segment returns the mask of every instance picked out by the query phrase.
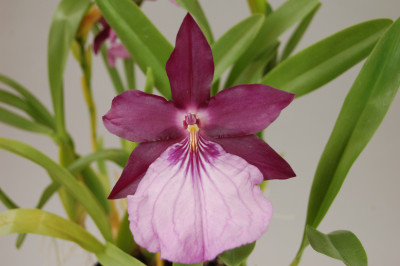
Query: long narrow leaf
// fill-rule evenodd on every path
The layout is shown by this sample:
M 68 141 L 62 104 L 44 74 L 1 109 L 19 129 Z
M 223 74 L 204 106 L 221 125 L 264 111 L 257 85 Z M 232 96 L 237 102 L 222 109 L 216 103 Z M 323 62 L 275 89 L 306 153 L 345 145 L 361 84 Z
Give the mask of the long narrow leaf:
M 0 74 L 0 82 L 7 85 L 12 89 L 16 91 L 22 96 L 23 96 L 27 103 L 31 106 L 32 110 L 32 114 L 45 124 L 53 129 L 55 129 L 55 122 L 53 117 L 45 106 L 31 93 L 24 87 L 20 84 L 14 80 L 4 75 Z
M 96 255 L 101 265 L 108 266 L 144 266 L 144 264 L 123 251 L 114 245 L 108 242 L 107 241 L 105 251 L 96 254 Z
M 15 233 L 30 233 L 44 235 L 74 242 L 89 252 L 98 253 L 102 252 L 104 250 L 104 246 L 93 236 L 88 232 L 78 225 L 68 220 L 51 213 L 36 209 L 14 209 L 0 214 L 0 236 Z
M 18 205 L 6 195 L 4 191 L 0 188 L 0 201 L 9 209 L 13 209 L 18 208 Z
M 89 190 L 90 190 L 101 206 L 106 214 L 106 215 L 110 216 L 110 209 L 111 201 L 107 201 L 108 191 L 109 188 L 105 188 L 101 180 L 95 172 L 89 167 L 86 167 L 81 173 L 82 178 L 84 183 Z
M 88 189 L 83 185 L 77 181 L 75 177 L 70 174 L 67 170 L 59 165 L 41 152 L 28 145 L 18 141 L 4 138 L 0 138 L 0 148 L 12 152 L 36 163 L 48 171 L 50 176 L 57 182 L 63 186 L 73 198 L 77 200 L 86 210 L 93 219 L 93 220 L 106 240 L 112 241 L 111 230 L 106 216 L 102 208 Z
M 213 35 L 210 26 L 206 17 L 202 9 L 198 0 L 176 0 L 177 3 L 191 14 L 196 20 L 203 32 L 209 44 L 212 44 L 214 41 Z
M 333 258 L 340 260 L 345 264 L 349 266 L 368 266 L 368 261 L 366 253 L 360 241 L 352 232 L 343 230 L 335 231 L 328 234 L 324 234 L 309 226 L 306 229 L 306 234 L 312 248 L 318 252 Z
M 23 117 L 19 115 L 1 107 L 0 108 L 0 121 L 14 127 L 25 130 L 50 136 L 50 137 L 55 138 L 55 132 L 51 129 L 36 122 L 34 122 Z
M 241 73 L 241 74 L 231 80 L 230 86 L 233 86 L 241 84 L 245 84 L 260 83 L 265 68 L 272 59 L 276 56 L 277 52 L 280 42 L 276 41 L 260 56 L 248 65 Z M 225 84 L 225 89 L 227 86 Z
M 214 82 L 218 80 L 225 70 L 229 68 L 243 53 L 247 49 L 254 39 L 259 31 L 264 21 L 264 15 L 253 15 L 237 24 L 229 30 L 217 41 L 212 45 L 212 48 L 215 66 L 214 78 Z
M 228 250 L 224 252 L 218 256 L 223 262 L 229 266 L 239 266 L 246 262 L 247 259 L 253 250 L 255 246 L 256 242 L 252 242 L 254 243 L 247 244 L 231 250 Z
M 51 198 L 60 187 L 60 184 L 56 182 L 52 182 L 52 183 L 48 185 L 42 193 L 38 202 L 36 206 L 37 209 L 42 209 L 44 206 Z M 24 241 L 26 238 L 26 233 L 20 233 L 16 241 L 16 247 L 19 249 L 22 245 Z
M 316 13 L 319 9 L 321 5 L 320 2 L 300 23 L 295 30 L 288 41 L 282 53 L 281 60 L 282 61 L 286 59 L 292 52 L 296 47 L 299 42 L 308 28 Z
M 400 49 L 400 18 L 387 30 L 372 52 L 359 74 L 346 98 L 328 142 L 322 155 L 316 171 L 310 194 L 306 221 L 306 225 L 316 228 L 320 224 L 340 189 L 352 165 L 373 136 L 386 114 L 400 86 Z M 305 236 L 297 257 L 299 258 L 307 243 Z
M 129 153 L 123 150 L 119 149 L 107 149 L 103 150 L 97 151 L 85 156 L 83 156 L 78 159 L 71 164 L 68 168 L 68 169 L 71 173 L 76 174 L 88 167 L 91 163 L 100 160 L 107 160 L 112 161 L 119 165 L 119 166 L 124 167 L 129 157 Z
M 115 31 L 122 42 L 129 52 L 133 59 L 145 74 L 147 67 L 151 67 L 155 78 L 155 85 L 163 96 L 170 99 L 170 87 L 165 68 L 166 63 L 173 49 L 172 45 L 168 41 L 158 30 L 136 4 L 130 0 L 121 0 L 117 1 L 111 0 L 96 0 L 97 3 L 103 15 L 107 21 Z
M 64 110 L 63 87 L 63 77 L 69 51 L 83 16 L 85 13 L 90 3 L 90 0 L 62 0 L 57 7 L 53 16 L 48 39 L 48 66 L 49 82 L 55 115 L 57 131 L 63 138 L 65 134 L 66 136 Z
M 296 23 L 306 16 L 319 4 L 319 0 L 288 0 L 274 12 L 265 19 L 265 21 L 258 34 L 252 43 L 235 64 L 230 73 L 227 82 L 227 86 L 231 86 L 231 79 L 233 79 L 237 76 L 255 59 L 261 54 L 287 30 Z
M 151 68 L 149 67 L 146 72 L 146 80 L 145 85 L 144 92 L 151 94 L 153 93 L 154 83 L 154 78 L 153 73 Z
M 129 227 L 130 221 L 129 223 L 128 215 L 129 217 L 127 210 L 121 220 L 116 240 L 116 245 L 125 252 L 129 254 L 132 252 L 136 245 Z
M 0 102 L 21 110 L 29 114 L 32 110 L 26 102 L 22 99 L 16 95 L 13 94 L 7 91 L 3 90 L 0 89 Z
M 382 35 L 393 22 L 388 19 L 378 19 L 358 24 L 343 30 L 326 38 L 303 50 L 286 60 L 280 64 L 263 78 L 262 83 L 290 92 L 295 93 L 297 97 L 304 95 L 322 86 L 338 76 L 368 56 L 376 43 Z

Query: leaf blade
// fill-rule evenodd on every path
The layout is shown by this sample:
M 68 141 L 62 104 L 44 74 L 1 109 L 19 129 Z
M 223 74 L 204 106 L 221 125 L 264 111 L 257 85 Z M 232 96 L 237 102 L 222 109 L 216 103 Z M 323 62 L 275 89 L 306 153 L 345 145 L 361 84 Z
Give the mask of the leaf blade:
M 34 162 L 47 170 L 54 181 L 62 185 L 69 193 L 75 199 L 84 207 L 95 223 L 106 240 L 113 242 L 111 232 L 110 225 L 102 208 L 93 195 L 85 186 L 81 184 L 64 168 L 36 149 L 24 143 L 17 141 L 0 137 L 0 148 L 16 154 Z
M 169 82 L 165 68 L 166 63 L 173 49 L 172 45 L 165 38 L 145 15 L 132 1 L 128 0 L 112 1 L 114 0 L 96 0 L 97 3 L 107 21 L 115 31 L 130 54 L 135 62 L 145 74 L 147 67 L 152 67 L 156 86 L 162 95 L 169 99 L 171 95 Z
M 248 48 L 237 61 L 229 74 L 227 82 L 226 81 L 227 86 L 231 86 L 231 80 L 240 74 L 253 60 L 273 43 L 282 34 L 298 21 L 302 19 L 319 4 L 319 0 L 289 0 L 268 16 L 256 37 Z
M 36 209 L 13 209 L 0 214 L 0 236 L 15 233 L 30 233 L 44 235 L 58 238 L 74 242 L 86 250 L 93 252 L 101 252 L 104 248 L 102 244 L 92 235 L 81 227 L 74 223 L 68 220 L 51 213 Z
M 296 47 L 299 42 L 313 19 L 315 15 L 321 6 L 321 3 L 318 3 L 318 5 L 302 20 L 288 41 L 282 53 L 281 60 L 282 61 L 287 58 Z
M 345 100 L 330 137 L 321 157 L 315 174 L 309 198 L 306 221 L 306 225 L 315 228 L 320 224 L 340 189 L 352 165 L 371 139 L 383 120 L 400 86 L 400 52 L 397 48 L 400 44 L 400 19 L 398 19 L 386 32 L 376 45 L 369 57 L 362 68 Z M 299 261 L 303 251 L 307 245 L 306 233 L 304 232 L 303 239 L 295 261 Z
M 313 228 L 307 225 L 306 231 L 307 237 L 310 244 L 314 250 L 325 255 L 343 261 L 346 265 L 353 266 L 359 266 L 368 265 L 368 261 L 366 253 L 361 243 L 357 237 L 353 233 L 349 231 L 341 230 L 335 231 L 328 234 L 324 234 Z
M 263 78 L 262 83 L 275 87 L 288 92 L 295 93 L 297 97 L 304 95 L 320 87 L 338 76 L 359 62 L 367 56 L 373 48 L 376 43 L 392 22 L 386 19 L 378 19 L 369 21 L 352 26 L 328 37 L 303 50 L 281 63 Z
M 214 74 L 214 78 L 213 82 L 216 82 L 227 68 L 238 59 L 249 46 L 252 42 L 261 27 L 264 20 L 264 15 L 254 15 L 245 19 L 234 26 L 230 29 L 217 41 L 212 45 L 212 49 L 213 53 L 215 68 Z
M 117 247 L 109 242 L 107 242 L 106 245 L 104 252 L 98 253 L 96 255 L 100 263 L 105 266 L 124 266 L 128 265 L 135 266 L 144 266 L 144 264 L 138 260 L 134 258 Z
M 195 18 L 206 38 L 209 44 L 213 44 L 214 40 L 211 28 L 198 0 L 176 0 L 177 3 L 186 10 Z
M 254 243 L 247 244 L 231 250 L 228 250 L 224 252 L 218 256 L 223 262 L 229 266 L 239 266 L 244 262 L 245 262 L 253 250 L 255 246 L 256 242 L 252 242 Z
M 67 135 L 65 127 L 63 88 L 63 77 L 67 61 L 68 54 L 80 23 L 90 3 L 90 0 L 62 0 L 57 7 L 53 16 L 48 39 L 48 68 L 49 82 L 53 105 L 55 116 L 55 120 L 58 134 L 64 139 Z

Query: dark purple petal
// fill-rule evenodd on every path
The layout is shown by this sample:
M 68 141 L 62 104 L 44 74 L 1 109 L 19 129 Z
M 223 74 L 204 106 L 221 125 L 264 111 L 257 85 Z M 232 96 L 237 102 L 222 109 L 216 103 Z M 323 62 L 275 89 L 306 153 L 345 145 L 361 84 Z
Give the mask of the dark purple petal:
M 256 166 L 260 170 L 264 177 L 264 180 L 277 179 L 287 179 L 296 176 L 296 175 L 288 163 L 265 142 L 256 136 L 252 135 L 248 136 L 229 138 L 224 138 L 212 139 L 211 141 L 215 142 L 221 145 L 226 152 L 239 156 L 246 160 L 250 164 Z
M 142 143 L 137 146 L 133 151 L 118 181 L 112 190 L 108 198 L 109 199 L 114 199 L 123 198 L 129 195 L 134 195 L 136 191 L 137 187 L 148 168 L 167 148 L 180 141 L 182 139 L 173 139 L 175 140 L 162 141 L 146 143 Z
M 104 22 L 105 24 L 101 23 L 103 24 L 103 30 L 97 34 L 94 40 L 93 49 L 95 53 L 96 54 L 97 54 L 102 44 L 109 38 L 110 30 L 111 29 L 109 25 L 105 22 Z M 101 19 L 100 21 L 102 21 Z
M 241 85 L 226 89 L 216 95 L 215 97 L 211 98 L 208 106 L 199 111 L 199 115 L 201 123 L 201 129 L 209 136 L 217 138 L 239 136 L 247 135 L 256 133 L 264 129 L 279 116 L 281 110 L 287 106 L 293 99 L 295 95 L 291 93 L 284 92 L 265 85 L 256 84 L 250 85 Z
M 168 101 L 161 97 L 135 90 L 128 90 L 114 98 L 111 109 L 103 118 L 104 125 L 110 132 L 118 136 L 134 142 L 148 142 L 162 140 L 175 139 L 180 137 L 187 132 L 183 127 L 184 116 L 179 121 L 179 112 L 172 102 Z
M 176 46 L 167 63 L 166 68 L 171 87 L 172 98 L 178 107 L 196 110 L 199 106 L 207 101 L 210 96 L 210 90 L 213 77 L 214 67 L 212 52 L 210 47 L 199 27 L 188 12 L 181 26 L 176 39 Z

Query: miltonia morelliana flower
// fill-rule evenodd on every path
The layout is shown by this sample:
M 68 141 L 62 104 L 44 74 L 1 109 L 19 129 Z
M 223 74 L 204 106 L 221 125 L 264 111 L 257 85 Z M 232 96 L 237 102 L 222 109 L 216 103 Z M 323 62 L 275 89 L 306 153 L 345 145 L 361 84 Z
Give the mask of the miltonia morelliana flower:
M 189 264 L 212 260 L 222 252 L 257 240 L 267 229 L 272 213 L 272 205 L 264 197 L 258 185 L 265 179 L 285 179 L 296 176 L 290 166 L 269 146 L 254 134 L 266 128 L 293 99 L 295 95 L 260 84 L 241 85 L 226 89 L 210 99 L 210 89 L 213 77 L 214 66 L 211 48 L 193 18 L 188 14 L 185 18 L 177 36 L 175 49 L 167 62 L 166 69 L 170 81 L 173 102 L 160 97 L 133 90 L 127 91 L 115 97 L 111 109 L 103 118 L 104 124 L 109 131 L 125 139 L 140 143 L 133 151 L 121 176 L 110 195 L 111 199 L 127 197 L 130 226 L 136 242 L 151 252 L 161 252 L 161 257 L 171 261 Z

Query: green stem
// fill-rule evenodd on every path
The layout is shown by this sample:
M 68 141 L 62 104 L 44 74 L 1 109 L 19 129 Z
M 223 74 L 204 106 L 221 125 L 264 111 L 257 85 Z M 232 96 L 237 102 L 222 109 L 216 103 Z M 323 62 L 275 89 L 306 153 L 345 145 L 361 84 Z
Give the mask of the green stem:
M 91 136 L 92 148 L 95 152 L 98 150 L 97 143 L 97 116 L 96 107 L 93 98 L 91 86 L 91 66 L 90 57 L 86 56 L 85 46 L 84 41 L 79 41 L 81 52 L 81 60 L 80 65 L 83 72 L 83 76 L 81 80 L 81 84 L 83 92 L 89 113 L 90 118 Z M 90 49 L 88 52 L 91 53 Z
M 135 74 L 134 63 L 132 59 L 125 59 L 123 60 L 124 66 L 125 76 L 127 83 L 127 89 L 136 89 Z
M 290 265 L 291 266 L 297 266 L 300 262 L 305 249 L 308 245 L 309 243 L 307 238 L 305 234 L 306 233 L 304 233 L 301 245 L 296 255 L 296 256 Z

